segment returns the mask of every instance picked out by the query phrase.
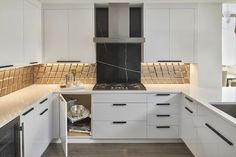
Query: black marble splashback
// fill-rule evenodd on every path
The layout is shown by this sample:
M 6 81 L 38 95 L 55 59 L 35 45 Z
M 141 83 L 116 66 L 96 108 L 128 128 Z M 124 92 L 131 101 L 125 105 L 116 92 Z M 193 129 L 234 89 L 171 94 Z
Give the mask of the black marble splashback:
M 141 44 L 96 44 L 97 62 L 97 83 L 140 83 L 141 81 Z

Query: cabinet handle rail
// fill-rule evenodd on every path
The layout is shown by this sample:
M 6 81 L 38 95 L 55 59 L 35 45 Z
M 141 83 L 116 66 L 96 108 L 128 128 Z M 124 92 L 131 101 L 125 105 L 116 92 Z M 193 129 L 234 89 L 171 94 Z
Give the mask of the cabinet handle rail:
M 155 105 L 160 106 L 169 106 L 171 104 L 169 103 L 158 103 Z
M 113 106 L 126 106 L 128 104 L 113 104 Z
M 156 94 L 156 96 L 170 96 L 170 94 Z
M 46 109 L 42 112 L 39 114 L 42 115 L 48 111 L 48 108 Z
M 113 124 L 126 124 L 128 122 L 124 121 L 113 121 Z
M 34 110 L 34 107 L 33 107 L 27 111 L 24 113 L 23 112 L 23 116 L 25 116 L 30 113 L 30 112 Z
M 189 107 L 185 107 L 186 110 L 192 114 L 193 114 L 193 111 L 188 108 Z
M 39 103 L 42 104 L 48 100 L 48 98 L 46 98 Z
M 19 130 L 22 134 L 22 147 L 21 145 L 22 149 L 21 147 L 22 151 L 22 157 L 25 157 L 25 151 L 24 146 L 25 148 L 24 135 L 24 124 L 23 122 L 19 128 Z
M 210 125 L 207 123 L 204 124 L 217 135 L 228 144 L 228 145 L 233 146 L 234 144 L 220 133 Z
M 158 117 L 170 117 L 170 115 L 155 115 Z
M 161 129 L 167 129 L 171 127 L 169 126 L 156 126 L 156 128 Z
M 193 102 L 193 100 L 187 97 L 184 98 L 190 102 Z

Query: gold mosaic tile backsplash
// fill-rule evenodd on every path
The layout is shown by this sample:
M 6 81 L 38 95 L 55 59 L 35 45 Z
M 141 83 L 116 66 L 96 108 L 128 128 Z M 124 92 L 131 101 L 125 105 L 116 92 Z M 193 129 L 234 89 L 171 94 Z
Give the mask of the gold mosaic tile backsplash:
M 76 69 L 76 81 L 86 84 L 96 84 L 96 64 L 43 64 L 41 65 L 37 65 L 25 67 L 17 68 L 13 68 L 5 70 L 0 70 L 0 96 L 3 96 L 15 91 L 23 88 L 33 84 L 62 84 L 66 82 L 64 78 L 67 73 L 71 71 L 71 69 Z M 147 84 L 188 84 L 190 81 L 190 64 L 174 63 L 156 63 L 148 64 L 142 63 L 141 78 L 142 83 Z

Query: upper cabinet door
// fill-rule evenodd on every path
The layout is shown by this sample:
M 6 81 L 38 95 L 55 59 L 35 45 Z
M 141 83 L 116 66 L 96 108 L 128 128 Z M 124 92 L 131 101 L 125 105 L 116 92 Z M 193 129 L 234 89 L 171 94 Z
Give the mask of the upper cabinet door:
M 171 17 L 170 15 L 171 27 L 171 50 L 170 59 L 173 60 L 182 60 L 183 62 L 190 63 L 194 62 L 195 42 L 195 9 L 186 9 L 180 8 L 182 9 L 171 9 Z
M 24 62 L 23 59 L 23 6 L 23 0 L 0 0 L 0 29 L 0 65 L 18 64 L 22 64 Z
M 52 63 L 57 61 L 58 60 L 68 60 L 68 15 L 68 11 L 66 10 L 44 10 L 44 62 L 47 63 Z
M 94 10 L 93 8 L 88 6 L 88 8 L 81 8 L 77 9 L 69 10 L 69 44 L 68 59 L 71 60 L 78 60 L 84 63 L 95 63 L 96 61 L 96 54 L 95 45 L 93 41 L 94 33 Z
M 145 26 L 144 24 L 145 32 L 144 30 L 146 41 L 144 45 L 145 46 L 144 59 L 145 62 L 156 62 L 159 60 L 169 60 L 170 54 L 170 9 L 154 8 L 147 8 L 149 9 L 145 9 Z
M 24 44 L 24 61 L 25 63 L 36 62 L 41 63 L 42 61 L 42 31 L 41 20 L 42 22 L 41 15 L 41 4 L 39 3 L 38 5 L 36 4 L 31 3 L 26 0 L 24 0 Z
M 236 63 L 236 39 L 235 28 L 236 18 L 233 17 L 229 18 L 224 18 L 226 17 L 222 18 L 222 64 L 225 65 L 235 65 Z

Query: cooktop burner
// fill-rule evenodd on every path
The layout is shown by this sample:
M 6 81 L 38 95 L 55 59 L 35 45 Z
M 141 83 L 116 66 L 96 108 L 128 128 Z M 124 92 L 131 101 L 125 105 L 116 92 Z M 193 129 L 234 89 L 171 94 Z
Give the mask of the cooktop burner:
M 102 83 L 98 83 L 94 86 L 93 90 L 146 90 L 145 86 L 141 83 L 114 83 L 110 84 Z

